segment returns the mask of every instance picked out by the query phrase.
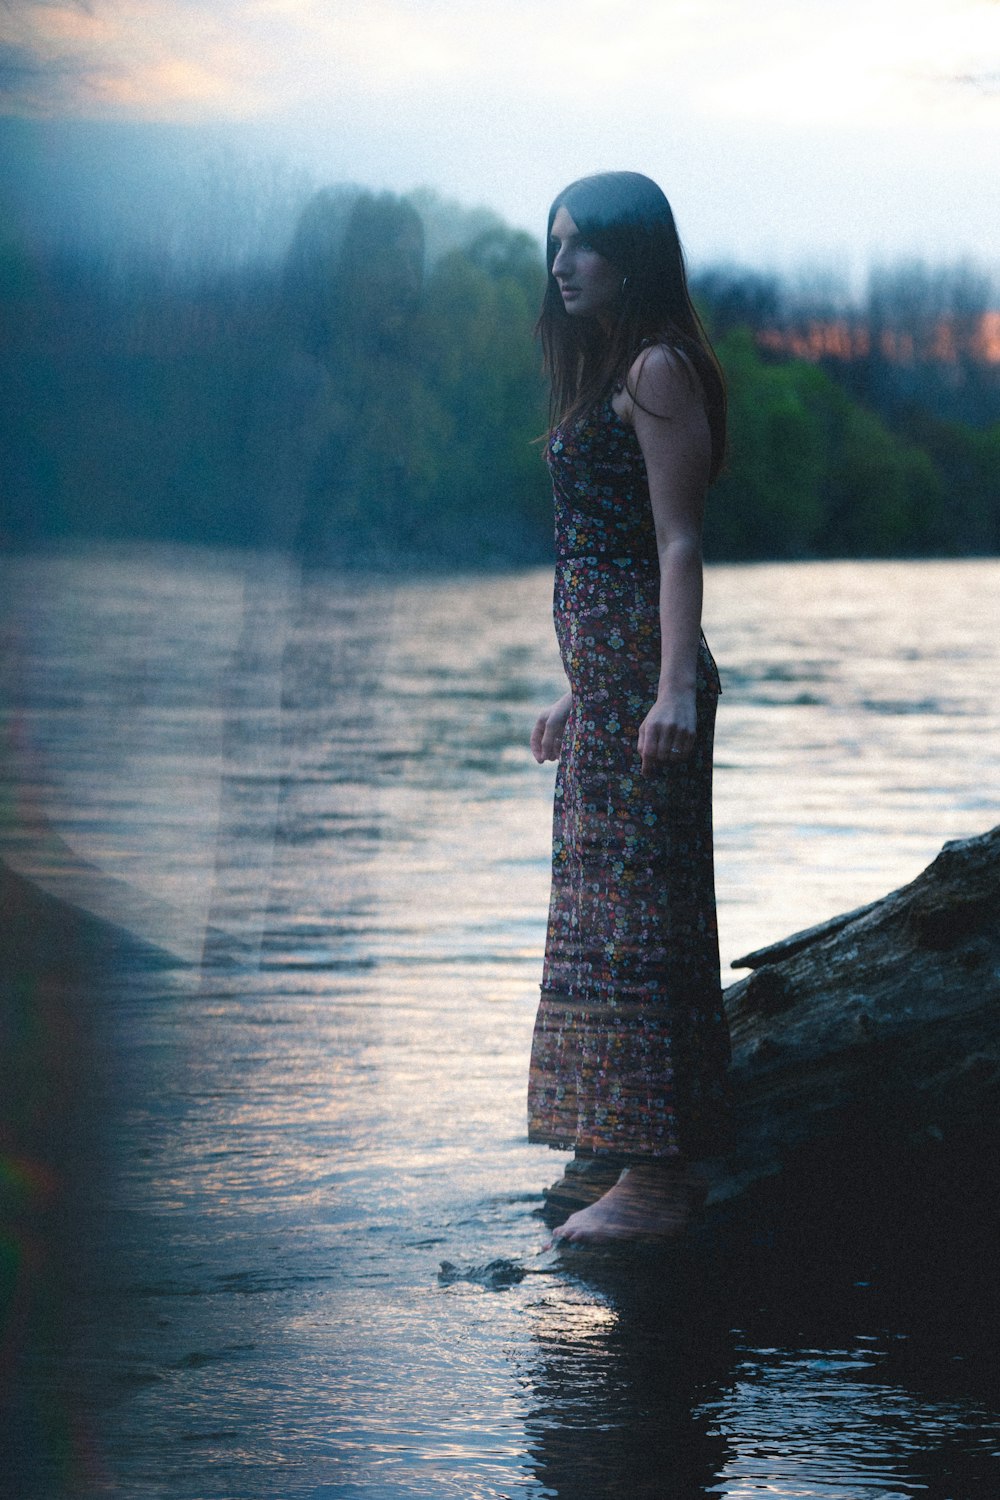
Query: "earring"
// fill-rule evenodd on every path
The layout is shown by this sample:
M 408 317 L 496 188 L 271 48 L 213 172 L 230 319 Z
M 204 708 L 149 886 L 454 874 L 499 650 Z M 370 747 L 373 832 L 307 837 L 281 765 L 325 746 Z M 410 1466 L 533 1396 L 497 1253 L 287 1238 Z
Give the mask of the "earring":
M 629 278 L 625 275 L 622 280 L 620 292 L 621 296 L 625 297 Z

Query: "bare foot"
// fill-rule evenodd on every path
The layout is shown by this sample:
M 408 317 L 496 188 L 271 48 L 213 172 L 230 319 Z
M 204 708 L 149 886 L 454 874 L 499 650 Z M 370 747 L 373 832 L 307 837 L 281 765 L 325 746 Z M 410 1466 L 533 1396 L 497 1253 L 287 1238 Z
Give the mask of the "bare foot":
M 551 1244 L 602 1244 L 624 1241 L 663 1241 L 679 1237 L 687 1227 L 691 1217 L 693 1203 L 701 1196 L 698 1184 L 684 1165 L 666 1162 L 637 1165 L 624 1169 L 616 1184 L 594 1203 L 574 1213 L 553 1234 Z

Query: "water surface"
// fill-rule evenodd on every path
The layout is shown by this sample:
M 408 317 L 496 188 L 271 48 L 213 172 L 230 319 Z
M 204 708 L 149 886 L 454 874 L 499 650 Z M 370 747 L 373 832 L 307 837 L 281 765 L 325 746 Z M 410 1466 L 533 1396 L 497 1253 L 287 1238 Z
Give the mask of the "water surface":
M 31 1357 L 38 1493 L 154 1497 L 464 1497 L 583 1500 L 607 1495 L 966 1500 L 1000 1490 L 1000 1423 L 974 1330 L 866 1281 L 866 1267 L 842 1267 L 834 1283 L 742 1285 L 696 1263 L 676 1272 L 541 1254 L 540 1194 L 561 1158 L 524 1140 L 525 1069 L 544 935 L 552 768 L 536 768 L 525 744 L 536 711 L 562 691 L 545 572 L 411 581 L 301 574 L 285 561 L 208 552 L 99 548 L 6 564 L 10 768 L 4 858 L 45 887 L 171 954 L 175 968 L 131 961 L 90 997 L 99 1059 L 86 1095 L 101 1144 L 90 1191 L 78 1195 L 66 1325 Z M 997 821 L 998 562 L 727 567 L 709 570 L 705 626 L 724 678 L 717 739 L 717 874 L 724 962 L 912 879 L 947 839 L 980 832 Z

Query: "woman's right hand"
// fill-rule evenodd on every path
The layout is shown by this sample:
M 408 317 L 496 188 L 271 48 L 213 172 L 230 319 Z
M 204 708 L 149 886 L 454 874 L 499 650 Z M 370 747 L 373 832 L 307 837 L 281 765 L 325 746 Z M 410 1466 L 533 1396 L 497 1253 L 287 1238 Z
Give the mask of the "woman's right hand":
M 539 715 L 531 734 L 530 743 L 534 758 L 540 764 L 552 760 L 558 760 L 564 731 L 572 706 L 573 701 L 571 692 L 566 692 L 556 703 Z

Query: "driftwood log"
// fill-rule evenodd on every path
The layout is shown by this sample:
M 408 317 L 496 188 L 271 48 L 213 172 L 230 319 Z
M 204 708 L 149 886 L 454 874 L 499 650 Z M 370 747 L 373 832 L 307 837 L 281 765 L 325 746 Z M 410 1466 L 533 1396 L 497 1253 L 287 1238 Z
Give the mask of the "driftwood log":
M 743 957 L 735 966 L 753 971 L 725 992 L 733 1039 L 733 1075 L 737 1146 L 730 1158 L 709 1164 L 708 1218 L 754 1216 L 753 1203 L 801 1217 L 821 1200 L 871 1210 L 905 1196 L 937 1199 L 936 1217 L 957 1202 L 997 1219 L 996 1168 L 1000 1146 L 1000 826 L 981 836 L 950 842 L 916 880 L 882 899 Z M 596 1164 L 576 1160 L 546 1197 L 553 1215 L 590 1200 L 607 1186 Z
M 801 1155 L 867 1143 L 869 1152 L 905 1153 L 908 1147 L 985 1145 L 1000 1132 L 1000 829 L 949 844 L 914 881 L 882 899 L 744 957 L 733 966 L 753 971 L 726 991 L 734 1048 L 733 1074 L 740 1146 L 714 1177 L 713 1198 L 735 1196 L 763 1178 L 788 1170 Z

